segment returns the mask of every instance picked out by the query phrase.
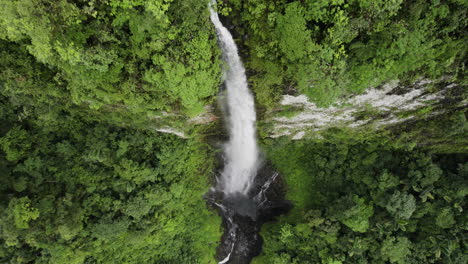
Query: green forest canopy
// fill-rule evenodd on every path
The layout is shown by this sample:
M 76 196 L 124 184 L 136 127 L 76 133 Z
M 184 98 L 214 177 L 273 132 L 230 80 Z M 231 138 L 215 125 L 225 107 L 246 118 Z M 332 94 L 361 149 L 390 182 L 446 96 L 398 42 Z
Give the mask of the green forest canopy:
M 262 234 L 265 240 L 263 252 L 253 263 L 296 264 L 385 263 L 445 263 L 450 264 L 465 263 L 468 259 L 466 252 L 467 242 L 465 233 L 467 229 L 466 198 L 468 191 L 468 163 L 466 154 L 448 154 L 440 155 L 409 146 L 399 146 L 387 137 L 381 135 L 365 136 L 335 133 L 330 132 L 330 136 L 318 142 L 314 141 L 266 140 L 264 146 L 278 171 L 284 175 L 288 188 L 287 197 L 295 206 L 289 214 L 281 217 L 278 222 L 265 224 Z
M 252 73 L 251 82 L 260 106 L 269 107 L 285 91 L 298 90 L 308 96 L 319 105 L 330 105 L 340 96 L 347 93 L 359 93 L 371 86 L 377 86 L 394 79 L 410 80 L 422 76 L 433 78 L 446 74 L 465 83 L 464 74 L 467 46 L 467 37 L 465 29 L 467 23 L 467 2 L 454 0 L 444 1 L 435 0 L 431 1 L 419 0 L 414 1 L 392 0 L 329 0 L 319 1 L 313 0 L 291 1 L 247 0 L 229 0 L 223 6 L 235 25 L 234 29 L 239 36 L 245 36 L 241 42 L 248 66 Z
M 0 263 L 214 263 L 214 251 L 221 234 L 219 217 L 207 209 L 202 196 L 209 187 L 215 165 L 214 150 L 207 144 L 203 134 L 195 134 L 187 140 L 154 132 L 155 119 L 169 112 L 177 115 L 183 120 L 201 113 L 204 106 L 214 102 L 221 80 L 220 54 L 207 8 L 208 0 L 56 0 L 0 0 Z M 292 212 L 264 228 L 264 252 L 255 262 L 265 263 L 466 263 L 466 212 L 467 176 L 466 153 L 450 153 L 450 148 L 442 154 L 409 144 L 396 144 L 383 135 L 357 136 L 349 132 L 330 131 L 330 137 L 322 141 L 262 140 L 266 153 L 287 182 L 287 197 L 296 205 Z M 344 94 L 358 93 L 393 79 L 409 81 L 422 76 L 429 78 L 448 76 L 465 88 L 467 1 L 371 1 L 363 0 L 301 1 L 232 0 L 220 2 L 219 11 L 225 14 L 239 45 L 259 107 L 273 109 L 281 94 L 299 91 L 321 106 L 329 105 Z M 457 131 L 466 131 L 466 118 L 462 113 L 457 120 Z M 444 142 L 442 126 L 434 133 Z M 184 124 L 179 120 L 170 120 L 174 126 Z

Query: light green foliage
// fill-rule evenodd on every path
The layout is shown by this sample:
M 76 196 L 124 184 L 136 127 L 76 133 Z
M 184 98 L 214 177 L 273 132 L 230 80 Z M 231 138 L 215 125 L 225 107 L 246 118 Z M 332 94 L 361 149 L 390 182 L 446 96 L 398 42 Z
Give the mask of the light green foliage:
M 220 219 L 207 209 L 202 197 L 209 185 L 207 177 L 213 166 L 213 158 L 208 147 L 197 138 L 184 140 L 154 132 L 154 128 L 166 125 L 181 127 L 189 117 L 199 114 L 206 103 L 211 103 L 220 83 L 220 53 L 209 17 L 206 1 L 135 0 L 115 1 L 48 1 L 0 0 L 0 124 L 0 171 L 1 209 L 0 240 L 4 242 L 0 254 L 0 262 L 33 263 L 211 263 L 219 233 Z M 177 116 L 157 119 L 165 110 Z
M 439 227 L 444 228 L 449 228 L 453 226 L 456 222 L 454 218 L 454 216 L 450 208 L 444 208 L 444 209 L 440 211 L 436 218 L 436 223 Z
M 299 107 L 292 106 L 288 106 L 283 108 L 281 112 L 278 113 L 278 115 L 284 117 L 291 118 L 295 116 L 303 111 L 303 108 Z
M 403 264 L 408 263 L 407 258 L 411 252 L 410 247 L 411 249 L 411 242 L 405 237 L 389 237 L 384 240 L 381 250 L 380 250 L 382 255 L 384 259 L 388 260 L 392 263 Z
M 31 200 L 27 197 L 23 197 L 21 198 L 15 198 L 11 199 L 8 205 L 7 214 L 14 219 L 13 220 L 15 227 L 21 229 L 25 229 L 29 228 L 29 222 L 38 218 L 40 214 L 39 209 L 31 207 Z
M 273 107 L 277 98 L 274 94 L 292 91 L 291 87 L 305 94 L 319 105 L 330 105 L 341 95 L 348 93 L 359 93 L 371 86 L 377 86 L 387 81 L 396 79 L 411 80 L 418 76 L 437 77 L 446 74 L 453 74 L 460 83 L 464 80 L 464 59 L 466 55 L 466 36 L 462 33 L 467 22 L 466 4 L 459 1 L 405 1 L 401 0 L 383 1 L 359 0 L 355 1 L 315 0 L 273 1 L 261 0 L 257 1 L 240 0 L 226 2 L 223 7 L 230 10 L 229 17 L 236 26 L 236 30 L 240 35 L 248 37 L 239 40 L 245 47 L 248 56 L 246 65 L 254 72 L 252 77 L 254 89 L 260 95 L 266 88 L 256 87 L 275 79 L 275 86 L 270 88 L 272 96 L 267 100 L 264 94 L 258 102 L 265 108 Z
M 397 191 L 391 195 L 388 199 L 388 201 L 385 207 L 389 213 L 396 217 L 396 218 L 403 219 L 409 219 L 415 210 L 416 208 L 416 201 L 413 195 L 404 193 L 399 193 L 401 192 Z
M 63 86 L 60 92 L 54 91 L 54 96 L 77 105 L 87 106 L 91 110 L 99 110 L 111 106 L 123 108 L 135 118 L 148 111 L 160 110 L 169 110 L 178 111 L 182 114 L 192 116 L 201 112 L 204 106 L 217 91 L 220 79 L 220 69 L 219 54 L 205 3 L 201 1 L 188 7 L 177 2 L 157 0 L 147 1 L 100 1 L 80 2 L 63 0 L 50 2 L 45 1 L 1 0 L 1 5 L 5 7 L 0 12 L 0 39 L 14 42 L 23 47 L 39 62 L 51 68 L 55 76 L 49 84 Z M 13 93 L 33 93 L 28 86 Z M 28 80 L 24 74 L 21 79 Z
M 295 2 L 290 4 L 286 7 L 285 14 L 277 17 L 277 24 L 276 29 L 278 37 L 278 44 L 280 49 L 288 60 L 294 62 L 302 59 L 308 55 L 308 49 L 313 46 L 310 36 L 310 32 L 306 29 L 306 21 L 304 17 L 304 9 L 300 6 L 298 2 Z
M 399 178 L 394 175 L 393 174 L 386 171 L 384 171 L 378 179 L 378 185 L 379 189 L 383 191 L 388 189 L 391 188 L 396 187 L 399 183 Z
M 342 223 L 356 232 L 366 232 L 369 227 L 369 219 L 373 214 L 373 205 L 365 205 L 365 200 L 355 195 L 351 197 L 346 196 L 336 201 L 336 205 L 333 210 L 336 218 Z

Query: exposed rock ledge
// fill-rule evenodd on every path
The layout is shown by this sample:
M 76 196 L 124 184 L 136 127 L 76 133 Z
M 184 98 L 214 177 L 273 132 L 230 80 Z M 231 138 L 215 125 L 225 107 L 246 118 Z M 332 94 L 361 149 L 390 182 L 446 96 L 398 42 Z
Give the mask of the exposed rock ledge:
M 297 140 L 302 138 L 309 132 L 315 132 L 332 127 L 346 127 L 357 128 L 366 126 L 374 128 L 378 128 L 399 123 L 414 118 L 418 111 L 425 109 L 431 114 L 438 114 L 435 112 L 431 112 L 431 107 L 445 99 L 446 91 L 456 86 L 456 84 L 449 84 L 442 89 L 436 92 L 430 92 L 429 88 L 432 84 L 431 80 L 422 79 L 409 87 L 398 87 L 398 81 L 392 81 L 379 88 L 374 88 L 367 90 L 365 94 L 350 97 L 342 100 L 330 107 L 326 108 L 317 107 L 314 103 L 310 102 L 305 95 L 294 96 L 284 95 L 280 105 L 287 109 L 294 109 L 298 112 L 292 116 L 287 117 L 283 116 L 277 116 L 268 121 L 273 123 L 273 129 L 269 136 L 273 138 L 284 136 L 292 136 L 292 139 Z M 466 100 L 460 103 L 466 105 Z
M 184 139 L 188 138 L 185 134 L 185 133 L 174 128 L 168 127 L 161 127 L 163 128 L 158 128 L 155 130 L 159 132 L 173 134 L 181 138 L 185 138 Z
M 445 113 L 446 109 L 443 102 L 453 100 L 449 98 L 453 91 L 460 87 L 453 83 L 444 83 L 443 88 L 433 89 L 435 85 L 440 87 L 440 81 L 435 83 L 430 80 L 422 79 L 409 86 L 399 85 L 399 81 L 392 81 L 380 87 L 368 89 L 364 94 L 352 96 L 343 99 L 328 108 L 318 107 L 304 95 L 295 96 L 284 95 L 280 103 L 281 107 L 279 111 L 274 112 L 262 122 L 273 126 L 266 131 L 269 137 L 276 138 L 282 136 L 288 136 L 295 141 L 308 136 L 320 137 L 320 132 L 332 127 L 344 127 L 360 129 L 378 129 L 423 117 L 434 116 Z M 173 134 L 183 138 L 188 138 L 187 129 L 196 125 L 202 125 L 216 122 L 218 118 L 215 113 L 213 106 L 206 106 L 204 112 L 197 116 L 189 119 L 179 119 L 181 115 L 166 113 L 154 118 L 158 120 L 169 120 L 168 122 L 160 122 L 155 131 Z M 468 107 L 467 99 L 457 99 L 455 104 L 450 107 Z M 174 127 L 174 122 L 169 122 L 170 118 L 181 120 Z M 283 114 L 289 111 L 288 115 Z
M 183 122 L 180 124 L 184 124 L 187 126 L 177 127 L 169 125 L 163 125 L 155 129 L 155 130 L 159 132 L 173 134 L 179 137 L 184 138 L 188 138 L 185 129 L 194 125 L 198 125 L 207 124 L 215 121 L 219 118 L 213 113 L 214 111 L 213 106 L 207 105 L 202 113 Z M 174 113 L 162 112 L 161 115 L 153 117 L 153 119 L 162 120 L 167 119 L 171 117 L 176 118 L 182 118 L 182 116 Z M 170 122 L 166 123 L 170 124 Z

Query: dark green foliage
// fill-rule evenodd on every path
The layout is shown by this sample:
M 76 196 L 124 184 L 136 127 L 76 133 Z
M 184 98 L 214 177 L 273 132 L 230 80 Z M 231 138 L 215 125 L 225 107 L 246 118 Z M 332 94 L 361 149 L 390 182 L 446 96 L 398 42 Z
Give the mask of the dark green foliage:
M 288 215 L 280 217 L 279 222 L 265 225 L 262 232 L 265 241 L 264 253 L 255 259 L 254 263 L 447 263 L 463 263 L 468 260 L 464 251 L 467 245 L 464 236 L 466 229 L 466 199 L 468 185 L 466 179 L 466 154 L 434 155 L 424 149 L 413 149 L 408 145 L 403 146 L 384 135 L 345 135 L 340 132 L 329 131 L 328 137 L 320 141 L 308 141 L 292 142 L 286 139 L 264 140 L 267 152 L 279 171 L 284 175 L 287 185 L 287 197 L 295 206 Z
M 26 131 L 22 129 L 18 126 L 11 128 L 5 136 L 0 139 L 0 144 L 6 155 L 6 159 L 10 161 L 16 161 L 26 156 L 31 147 L 31 142 Z
M 462 109 L 455 110 L 439 115 L 430 115 L 424 118 L 408 121 L 390 128 L 395 137 L 395 139 L 401 142 L 401 144 L 410 144 L 415 142 L 419 145 L 432 150 L 437 153 L 466 153 L 468 150 L 468 122 L 466 116 L 466 108 L 460 108 Z M 436 174 L 429 177 L 438 177 Z M 443 111 L 446 107 L 439 108 Z M 466 87 L 460 87 L 460 89 L 466 89 Z

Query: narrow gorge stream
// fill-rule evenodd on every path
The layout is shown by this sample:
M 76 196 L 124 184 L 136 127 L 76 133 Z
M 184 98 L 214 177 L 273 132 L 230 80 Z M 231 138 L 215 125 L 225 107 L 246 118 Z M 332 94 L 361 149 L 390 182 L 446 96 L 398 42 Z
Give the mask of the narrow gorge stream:
M 217 13 L 212 6 L 215 2 L 210 5 L 210 18 L 215 27 L 224 62 L 224 81 L 226 89 L 225 111 L 227 127 L 229 134 L 229 141 L 224 144 L 224 166 L 218 178 L 217 184 L 207 195 L 207 200 L 221 214 L 225 231 L 221 239 L 221 244 L 217 250 L 217 257 L 220 263 L 250 263 L 251 259 L 261 252 L 262 240 L 258 233 L 263 222 L 270 220 L 276 215 L 283 213 L 289 209 L 290 204 L 284 200 L 278 178 L 279 174 L 272 171 L 260 157 L 256 136 L 256 115 L 253 96 L 249 90 L 244 67 L 238 54 L 238 50 L 231 34 L 222 24 Z

